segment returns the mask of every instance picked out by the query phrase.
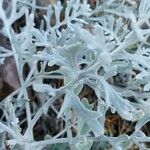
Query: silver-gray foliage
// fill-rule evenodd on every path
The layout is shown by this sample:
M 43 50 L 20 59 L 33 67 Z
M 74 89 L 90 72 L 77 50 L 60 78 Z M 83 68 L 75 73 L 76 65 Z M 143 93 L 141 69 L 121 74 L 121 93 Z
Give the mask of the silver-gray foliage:
M 92 146 L 93 142 L 100 142 L 104 141 L 109 142 L 113 150 L 124 150 L 129 148 L 134 144 L 138 146 L 140 150 L 147 150 L 145 142 L 150 142 L 150 138 L 140 128 L 150 120 L 150 27 L 150 4 L 149 0 L 96 0 L 96 6 L 92 9 L 86 0 L 73 0 L 67 1 L 65 9 L 60 1 L 56 1 L 52 4 L 45 6 L 37 5 L 36 0 L 11 0 L 9 9 L 4 10 L 3 5 L 4 0 L 0 0 L 0 17 L 4 25 L 0 32 L 9 39 L 11 46 L 11 50 L 0 46 L 0 64 L 4 64 L 6 58 L 12 56 L 14 57 L 18 73 L 20 84 L 20 88 L 12 93 L 0 102 L 0 106 L 3 111 L 0 122 L 0 135 L 1 149 L 5 149 L 5 141 L 13 149 L 38 150 L 42 149 L 48 145 L 60 143 L 69 143 L 71 149 L 84 150 L 89 150 Z M 33 135 L 33 128 L 39 119 L 48 112 L 49 106 L 54 109 L 57 116 L 65 121 L 65 128 L 53 137 L 49 132 L 43 141 L 35 141 Z M 121 118 L 133 122 L 137 122 L 135 126 L 135 131 L 130 135 L 123 134 L 117 137 L 112 137 L 106 136 L 104 126 L 106 113 L 109 109 L 113 113 L 118 113 Z M 87 98 L 80 99 L 79 95 L 85 85 L 93 89 L 95 93 L 96 108 L 90 105 Z M 39 106 L 32 104 L 32 112 L 31 109 L 31 104 L 27 88 L 32 86 L 41 102 Z M 11 25 L 23 16 L 25 17 L 25 26 L 20 27 L 20 32 L 16 33 Z M 35 14 L 36 9 L 44 10 L 43 19 L 38 29 L 35 25 Z M 57 88 L 50 84 L 44 82 L 44 78 L 52 79 L 63 80 L 64 84 L 61 88 Z M 123 86 L 118 85 L 119 81 L 111 81 L 116 75 L 127 76 L 127 80 L 123 82 Z M 53 103 L 63 97 L 63 103 L 59 111 L 54 107 Z M 23 69 L 26 63 L 31 68 L 26 78 L 23 77 Z M 47 72 L 46 70 L 47 64 L 50 68 L 57 64 L 58 69 Z M 27 122 L 27 128 L 22 131 L 21 126 L 22 122 Z M 19 120 L 19 116 L 24 113 L 25 109 L 26 115 L 23 120 Z M 73 138 L 72 127 L 76 132 L 76 136 Z M 127 99 L 134 96 L 135 102 Z M 64 13 L 64 20 L 61 19 L 62 10 Z M 63 137 L 65 132 L 68 137 Z M 37 65 L 40 64 L 40 71 Z

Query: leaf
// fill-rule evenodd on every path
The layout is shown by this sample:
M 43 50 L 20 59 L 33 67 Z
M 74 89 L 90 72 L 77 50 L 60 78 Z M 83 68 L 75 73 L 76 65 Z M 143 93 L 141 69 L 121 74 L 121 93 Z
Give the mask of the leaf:
M 91 119 L 86 119 L 86 123 L 90 128 L 93 132 L 95 136 L 99 136 L 104 134 L 104 128 L 100 122 L 101 121 L 96 120 L 98 119 L 93 119 L 89 120 Z
M 97 40 L 99 39 L 97 38 L 93 35 L 87 30 L 81 28 L 77 28 L 76 30 L 79 38 L 83 41 L 84 41 L 84 42 L 88 47 L 89 49 L 93 50 L 97 49 L 101 51 L 103 50 L 103 48 L 99 42 L 101 40 Z
M 128 136 L 124 134 L 123 134 L 118 137 L 116 142 L 114 142 L 116 143 L 112 145 L 114 145 L 114 150 L 122 150 L 130 148 L 131 144 L 131 142 L 129 136 Z
M 117 67 L 118 69 L 117 65 L 114 65 L 110 66 L 106 73 L 105 72 L 104 77 L 106 80 L 113 76 L 115 76 L 117 73 Z
M 87 139 L 83 141 L 80 139 L 80 141 L 76 143 L 76 145 L 75 146 L 77 150 L 90 150 L 93 144 L 93 141 Z
M 23 146 L 19 144 L 17 144 L 13 146 L 12 149 L 13 150 L 23 150 Z
M 65 110 L 66 112 L 68 108 L 71 108 L 72 104 L 74 101 L 73 102 L 72 97 L 70 93 L 68 92 L 65 96 L 64 101 L 59 112 L 57 116 L 57 118 L 60 118 L 63 114 L 64 112 L 65 114 Z
M 39 52 L 36 54 L 34 54 L 34 58 L 38 59 L 39 60 L 48 61 L 48 65 L 51 66 L 55 65 L 55 64 L 60 66 L 65 65 L 65 61 L 61 55 L 60 55 L 58 51 L 54 50 L 53 50 L 51 54 L 47 54 L 46 52 Z
M 146 84 L 143 89 L 145 91 L 149 91 L 150 89 L 150 82 Z
M 142 0 L 140 3 L 139 10 L 139 14 L 140 18 L 144 18 L 146 15 L 150 15 L 150 5 L 149 0 Z
M 138 42 L 139 40 L 136 34 L 132 31 L 127 34 L 126 35 L 124 41 L 124 45 L 127 47 L 125 48 L 129 48 Z
M 114 89 L 111 89 L 110 94 L 110 100 L 112 107 L 114 107 L 117 112 L 118 112 L 120 116 L 127 120 L 132 120 L 133 118 L 133 113 L 135 110 L 133 106 L 125 99 L 121 98 L 121 95 L 113 90 Z
M 135 128 L 136 131 L 140 130 L 142 126 L 143 126 L 148 122 L 150 121 L 150 113 L 148 113 L 144 115 L 144 117 L 139 120 L 136 125 Z
M 99 19 L 100 24 L 101 23 L 100 27 L 104 32 L 107 36 L 108 41 L 111 42 L 112 40 L 115 41 L 116 44 L 118 44 L 122 41 L 125 36 L 129 31 L 122 18 L 122 17 L 117 18 L 117 19 L 112 15 L 105 15 L 105 16 Z
M 1 127 L 0 129 L 0 133 L 2 133 L 6 130 L 5 129 Z
M 135 110 L 133 106 L 128 102 L 129 101 L 121 97 L 120 93 L 118 93 L 103 79 L 105 78 L 99 78 L 100 81 L 103 86 L 105 95 L 105 99 L 107 106 L 107 107 L 111 107 L 114 110 L 112 111 L 117 111 L 120 116 L 127 120 L 131 120 L 133 119 L 133 115 Z M 122 109 L 123 108 L 125 109 Z
M 56 92 L 56 89 L 52 88 L 51 85 L 39 83 L 34 83 L 33 86 L 33 90 L 37 91 L 35 92 L 43 93 L 47 93 L 52 96 L 55 96 Z
M 76 85 L 75 83 L 74 92 L 77 96 L 79 93 L 80 93 L 83 88 L 83 81 L 78 82 Z
M 98 120 L 99 117 L 101 117 L 101 113 L 100 115 L 99 112 L 93 111 L 86 108 L 80 101 L 79 97 L 78 97 L 73 93 L 75 92 L 70 91 L 66 93 L 64 100 L 64 102 L 61 108 L 57 117 L 60 118 L 58 117 L 62 116 L 62 114 L 70 108 L 72 108 L 78 113 L 79 117 L 81 117 L 94 133 L 96 136 L 100 135 L 104 133 L 104 130 L 101 124 Z
M 79 42 L 78 43 L 72 44 L 68 46 L 64 46 L 64 50 L 63 48 L 60 52 L 60 55 L 64 58 L 67 64 L 68 65 L 73 69 L 77 69 L 78 67 L 77 59 L 78 60 L 77 58 L 79 53 L 79 52 L 81 49 L 82 44 Z
M 89 127 L 84 120 L 80 117 L 78 117 L 78 127 L 77 125 L 78 129 L 78 136 L 81 135 L 87 135 L 89 133 L 90 129 Z M 81 101 L 83 105 L 87 108 L 91 110 L 93 106 L 89 104 L 88 100 L 85 98 L 84 97 Z

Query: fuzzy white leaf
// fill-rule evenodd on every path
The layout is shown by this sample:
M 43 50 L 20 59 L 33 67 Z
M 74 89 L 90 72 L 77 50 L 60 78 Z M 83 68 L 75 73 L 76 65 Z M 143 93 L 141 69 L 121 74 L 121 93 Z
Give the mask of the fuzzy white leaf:
M 37 91 L 35 92 L 43 93 L 47 93 L 52 96 L 55 96 L 56 90 L 57 89 L 52 88 L 51 85 L 38 83 L 34 83 L 33 86 L 33 90 Z

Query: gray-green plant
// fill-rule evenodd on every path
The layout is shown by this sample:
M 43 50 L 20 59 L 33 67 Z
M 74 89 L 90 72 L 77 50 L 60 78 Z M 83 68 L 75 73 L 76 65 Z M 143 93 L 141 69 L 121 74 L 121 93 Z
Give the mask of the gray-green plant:
M 35 150 L 48 149 L 52 149 L 51 145 L 59 145 L 64 144 L 64 149 L 67 149 L 65 144 L 69 145 L 69 149 L 76 150 L 90 150 L 94 142 L 100 143 L 103 142 L 108 142 L 113 150 L 124 150 L 130 148 L 134 143 L 140 150 L 148 150 L 144 142 L 150 142 L 150 138 L 141 129 L 146 123 L 150 121 L 150 52 L 150 0 L 96 0 L 95 7 L 91 7 L 86 0 L 71 0 L 66 2 L 65 7 L 60 0 L 46 6 L 37 5 L 36 0 L 11 0 L 9 6 L 5 10 L 3 4 L 5 0 L 0 0 L 0 18 L 3 22 L 3 27 L 0 32 L 10 40 L 11 49 L 7 49 L 1 46 L 0 49 L 0 63 L 3 64 L 6 58 L 12 56 L 14 57 L 20 83 L 20 87 L 13 92 L 0 102 L 0 106 L 3 111 L 0 121 L 0 129 L 1 149 L 5 149 L 5 144 L 9 145 L 11 149 Z M 57 135 L 53 136 L 48 133 L 42 141 L 35 141 L 33 134 L 33 128 L 39 119 L 46 115 L 49 107 L 53 108 L 58 118 L 64 120 L 65 124 L 64 128 Z M 116 112 L 121 118 L 132 122 L 136 122 L 135 129 L 131 135 L 123 134 L 116 137 L 107 136 L 105 133 L 105 117 L 108 110 L 114 113 Z M 89 104 L 88 98 L 79 98 L 85 85 L 94 90 L 96 106 Z M 32 87 L 34 91 L 38 96 L 41 105 L 35 105 L 29 97 L 28 87 Z M 43 11 L 43 17 L 39 28 L 35 25 L 36 9 Z M 25 16 L 25 25 L 19 28 L 19 33 L 14 30 L 13 25 L 16 21 Z M 44 82 L 45 78 L 53 80 L 63 80 L 64 85 L 58 88 L 49 83 Z M 127 80 L 123 82 L 124 86 L 120 86 L 118 82 L 112 79 L 119 74 L 123 79 L 127 76 Z M 60 110 L 55 108 L 54 103 L 60 99 L 64 99 Z M 26 78 L 24 78 L 23 69 L 26 64 L 30 67 Z M 27 128 L 23 129 L 20 127 L 23 122 L 27 122 Z M 25 110 L 26 112 L 25 118 L 18 120 Z M 52 68 L 57 65 L 57 69 L 46 70 L 47 67 Z M 129 97 L 134 97 L 134 101 L 130 101 Z M 60 18 L 64 12 L 64 19 Z M 102 149 L 106 149 L 106 143 Z M 76 133 L 74 136 L 72 128 Z

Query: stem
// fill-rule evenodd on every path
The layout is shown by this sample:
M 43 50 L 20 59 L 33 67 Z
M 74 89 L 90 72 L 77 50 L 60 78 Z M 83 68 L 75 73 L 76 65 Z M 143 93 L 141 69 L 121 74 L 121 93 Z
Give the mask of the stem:
M 41 141 L 39 141 L 31 143 L 31 144 L 33 147 L 44 146 L 52 144 L 69 143 L 69 140 L 71 139 L 67 138 L 61 138 L 59 139 L 52 139 Z M 90 140 L 94 142 L 104 141 L 111 142 L 109 141 L 114 141 L 114 142 L 119 138 L 117 137 L 109 137 L 102 135 L 98 137 L 86 137 L 87 140 Z M 81 141 L 81 137 L 75 137 L 71 138 L 72 142 L 73 140 L 74 142 L 75 143 L 79 141 Z
M 12 137 L 15 137 L 15 132 L 4 124 L 0 122 L 0 127 L 4 129 L 9 133 L 14 136 Z
M 28 99 L 28 96 L 26 88 L 24 87 L 25 83 L 24 85 L 23 75 L 22 68 L 23 66 L 21 58 L 18 54 L 18 53 L 13 44 L 13 39 L 10 32 L 10 29 L 12 29 L 11 26 L 11 21 L 12 17 L 15 17 L 12 15 L 15 15 L 15 11 L 17 10 L 14 10 L 16 7 L 15 8 L 16 2 L 15 0 L 11 3 L 13 3 L 14 7 L 12 7 L 12 14 L 9 20 L 6 17 L 4 12 L 2 8 L 2 5 L 0 5 L 0 10 L 1 8 L 0 12 L 2 17 L 2 21 L 3 20 L 6 31 L 8 37 L 12 48 L 13 54 L 15 61 L 18 74 L 21 86 L 22 87 L 24 88 L 24 97 Z M 28 125 L 28 127 L 31 121 L 31 114 L 29 102 L 27 100 L 26 105 L 26 111 L 27 115 Z M 32 132 L 30 135 L 31 138 L 33 138 Z
M 56 92 L 56 95 L 48 100 L 38 111 L 31 121 L 26 131 L 25 135 L 29 133 L 30 131 L 34 126 L 43 113 L 44 111 L 44 109 L 46 109 L 57 99 L 62 95 L 65 94 L 66 90 L 70 88 L 76 81 L 72 81 L 72 82 L 68 84 L 64 87 L 61 89 L 59 90 L 61 91 Z

